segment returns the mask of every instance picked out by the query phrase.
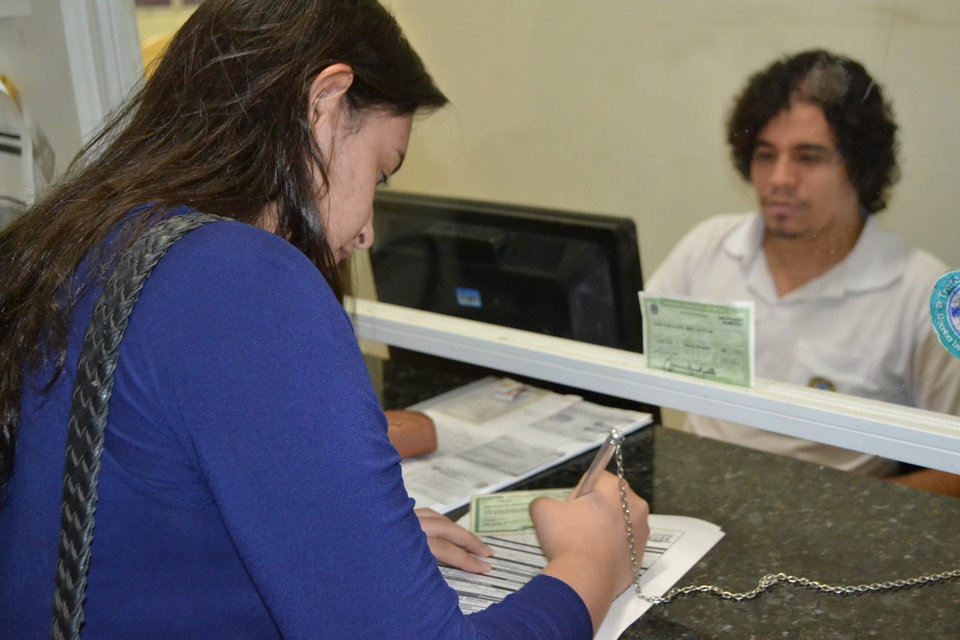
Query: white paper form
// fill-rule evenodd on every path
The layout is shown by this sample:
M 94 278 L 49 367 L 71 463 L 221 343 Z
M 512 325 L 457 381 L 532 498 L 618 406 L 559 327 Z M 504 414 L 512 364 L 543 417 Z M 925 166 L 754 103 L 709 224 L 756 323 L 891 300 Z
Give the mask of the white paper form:
M 536 575 L 547 564 L 534 534 L 516 534 L 508 536 L 480 538 L 494 549 L 494 557 L 483 559 L 493 566 L 487 574 L 474 574 L 441 565 L 441 571 L 447 582 L 459 595 L 460 608 L 465 614 L 482 610 L 516 591 Z M 724 535 L 721 529 L 712 523 L 691 517 L 650 514 L 649 521 L 651 533 L 641 563 L 641 586 L 644 594 L 661 596 L 674 586 Z M 635 621 L 653 605 L 639 598 L 631 584 L 613 603 L 594 640 L 615 640 Z M 466 515 L 460 522 L 465 525 Z
M 626 434 L 653 422 L 651 414 L 599 406 L 574 395 L 563 395 L 522 384 L 512 380 L 489 377 L 410 407 L 431 416 L 436 426 L 439 446 L 434 453 L 402 461 L 403 480 L 409 495 L 415 499 L 417 508 L 429 507 L 443 514 L 468 503 L 471 495 L 494 492 L 562 462 L 599 445 L 612 427 Z

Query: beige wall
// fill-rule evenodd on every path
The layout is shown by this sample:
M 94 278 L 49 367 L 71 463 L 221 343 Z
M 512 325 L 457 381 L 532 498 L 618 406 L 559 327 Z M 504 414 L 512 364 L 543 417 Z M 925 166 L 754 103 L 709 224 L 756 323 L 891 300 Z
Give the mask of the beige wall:
M 887 90 L 901 125 L 903 178 L 887 211 L 881 214 L 884 225 L 955 266 L 960 266 L 960 223 L 955 212 L 960 195 L 960 3 L 955 0 L 746 0 L 718 2 L 714 0 L 387 0 L 453 106 L 418 123 L 404 169 L 392 182 L 395 188 L 438 194 L 514 202 L 633 217 L 637 223 L 644 272 L 648 276 L 687 229 L 712 213 L 750 209 L 752 195 L 730 168 L 721 127 L 732 97 L 747 76 L 782 54 L 820 46 L 860 59 Z
M 497 200 L 632 217 L 637 223 L 644 273 L 648 276 L 687 229 L 712 213 L 750 209 L 752 194 L 731 169 L 723 141 L 722 122 L 733 96 L 747 76 L 782 54 L 820 46 L 860 59 L 887 90 L 901 125 L 903 178 L 881 219 L 886 227 L 960 268 L 960 229 L 955 211 L 960 191 L 960 1 L 945 0 L 591 0 L 386 0 L 453 105 L 417 124 L 408 161 L 392 183 L 395 188 L 435 194 Z M 189 12 L 146 10 L 140 16 L 142 38 L 173 29 Z

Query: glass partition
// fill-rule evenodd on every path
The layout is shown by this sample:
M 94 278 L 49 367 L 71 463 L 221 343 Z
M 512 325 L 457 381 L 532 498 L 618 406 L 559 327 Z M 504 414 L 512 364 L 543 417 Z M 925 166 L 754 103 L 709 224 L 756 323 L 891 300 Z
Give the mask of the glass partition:
M 960 225 L 952 224 L 954 203 L 960 200 L 960 181 L 953 179 L 953 168 L 960 165 L 960 122 L 954 116 L 960 108 L 960 4 L 950 0 L 862 1 L 838 3 L 827 0 L 747 0 L 735 4 L 695 0 L 681 3 L 601 1 L 589 3 L 560 3 L 549 0 L 455 3 L 438 0 L 387 0 L 402 26 L 453 105 L 416 123 L 407 162 L 391 184 L 402 191 L 630 217 L 636 222 L 644 277 L 649 278 L 675 244 L 694 225 L 716 213 L 750 211 L 756 207 L 752 190 L 733 169 L 724 140 L 724 122 L 734 97 L 748 76 L 780 56 L 809 48 L 824 48 L 860 60 L 880 83 L 893 105 L 900 131 L 901 181 L 894 187 L 889 207 L 878 215 L 880 225 L 952 266 L 960 266 Z M 172 33 L 195 6 L 183 0 L 171 0 L 161 5 L 138 3 L 141 35 L 145 40 Z M 901 416 L 898 407 L 889 407 L 892 421 Z

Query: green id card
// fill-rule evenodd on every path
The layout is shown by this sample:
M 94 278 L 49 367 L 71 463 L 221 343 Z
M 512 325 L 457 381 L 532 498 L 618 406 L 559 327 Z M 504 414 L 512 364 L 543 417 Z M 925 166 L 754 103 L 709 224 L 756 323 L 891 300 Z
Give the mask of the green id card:
M 642 313 L 643 347 L 648 367 L 684 374 L 705 379 L 749 388 L 754 385 L 754 340 L 753 301 L 737 302 L 727 305 L 701 302 L 689 299 L 650 296 L 640 292 Z
M 563 501 L 572 489 L 553 489 L 505 492 L 473 496 L 471 500 L 470 513 L 470 530 L 477 535 L 497 535 L 533 532 L 534 527 L 529 514 L 529 504 L 537 497 L 548 497 Z

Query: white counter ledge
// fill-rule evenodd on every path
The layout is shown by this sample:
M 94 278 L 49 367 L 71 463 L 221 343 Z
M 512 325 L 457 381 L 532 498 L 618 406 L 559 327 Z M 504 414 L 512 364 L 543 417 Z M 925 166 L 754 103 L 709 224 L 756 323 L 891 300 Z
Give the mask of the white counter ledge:
M 952 416 L 757 378 L 752 390 L 647 368 L 644 355 L 372 301 L 348 298 L 345 304 L 354 321 L 358 337 L 410 350 L 633 400 L 699 414 L 954 473 L 960 473 L 960 418 Z

